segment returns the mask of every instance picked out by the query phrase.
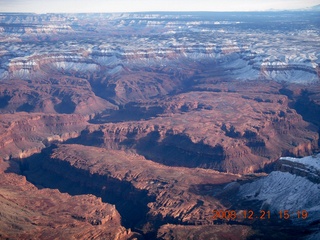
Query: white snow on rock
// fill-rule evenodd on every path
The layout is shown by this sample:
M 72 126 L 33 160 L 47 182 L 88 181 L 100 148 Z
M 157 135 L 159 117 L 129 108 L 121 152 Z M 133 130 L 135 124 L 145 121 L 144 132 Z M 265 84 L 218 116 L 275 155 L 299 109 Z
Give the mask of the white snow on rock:
M 309 224 L 312 222 L 320 219 L 320 184 L 311 181 L 305 177 L 303 177 L 287 172 L 273 171 L 266 177 L 261 178 L 253 182 L 245 184 L 240 187 L 239 194 L 240 197 L 246 200 L 259 200 L 263 202 L 261 208 L 265 210 L 268 209 L 272 212 L 277 213 L 280 211 L 288 210 L 292 217 L 290 218 L 295 224 L 300 225 Z M 281 158 L 288 161 L 297 162 L 304 164 L 308 167 L 315 169 L 320 169 L 320 153 L 315 157 L 311 156 L 299 159 L 297 158 Z M 302 210 L 307 210 L 309 215 L 308 218 L 304 220 L 297 218 L 297 212 Z
M 309 156 L 301 158 L 285 157 L 281 157 L 280 160 L 285 160 L 293 162 L 300 163 L 305 165 L 305 167 L 318 170 L 319 172 L 320 170 L 320 153 L 318 154 L 313 156 Z
M 98 70 L 98 65 L 94 64 L 84 63 L 78 62 L 74 62 L 58 61 L 51 64 L 57 69 L 62 70 L 72 71 L 71 70 L 82 72 L 89 71 L 93 72 L 97 70 Z

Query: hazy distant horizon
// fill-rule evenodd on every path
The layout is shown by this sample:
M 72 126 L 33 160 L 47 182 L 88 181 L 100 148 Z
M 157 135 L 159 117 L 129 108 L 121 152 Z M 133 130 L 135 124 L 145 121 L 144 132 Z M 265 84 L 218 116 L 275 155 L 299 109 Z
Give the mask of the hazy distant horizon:
M 242 1 L 234 0 L 229 0 L 228 3 L 222 3 L 221 0 L 212 0 L 214 1 L 200 0 L 195 1 L 193 0 L 143 0 L 93 0 L 89 1 L 85 0 L 58 0 L 54 1 L 44 0 L 0 0 L 0 12 L 22 12 L 45 13 L 95 13 L 130 12 L 139 12 L 184 11 L 190 12 L 195 11 L 240 12 L 243 11 L 257 11 L 280 10 L 289 10 L 302 9 L 314 6 L 320 4 L 320 0 L 307 0 L 303 1 L 289 0 L 271 0 L 267 1 L 253 0 L 246 0 Z

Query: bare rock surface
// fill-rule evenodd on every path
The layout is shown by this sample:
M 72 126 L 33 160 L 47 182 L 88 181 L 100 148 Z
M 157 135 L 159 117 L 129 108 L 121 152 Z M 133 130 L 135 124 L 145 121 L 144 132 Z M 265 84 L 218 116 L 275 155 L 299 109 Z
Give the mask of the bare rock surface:
M 4 159 L 17 158 L 24 158 L 41 151 L 41 149 L 51 142 L 56 141 L 64 141 L 70 138 L 76 137 L 80 134 L 81 130 L 85 128 L 86 122 L 90 117 L 78 114 L 70 115 L 47 114 L 33 113 L 30 114 L 26 113 L 19 113 L 15 114 L 0 114 L 0 157 Z
M 88 188 L 94 188 L 102 194 L 110 194 L 119 195 L 120 198 L 132 198 L 131 201 L 140 201 L 148 207 L 145 217 L 152 222 L 158 219 L 163 220 L 167 218 L 178 222 L 185 223 L 194 224 L 199 221 L 208 224 L 212 222 L 212 209 L 221 208 L 223 207 L 220 202 L 209 196 L 201 196 L 196 194 L 193 190 L 195 186 L 206 184 L 221 184 L 231 182 L 241 177 L 239 175 L 220 173 L 214 170 L 198 169 L 192 169 L 180 167 L 171 167 L 152 162 L 135 153 L 113 150 L 106 150 L 101 148 L 78 145 L 72 145 L 66 144 L 53 149 L 51 155 L 44 154 L 39 156 L 38 160 L 28 161 L 28 166 L 24 172 L 30 181 L 37 181 L 38 184 L 48 185 L 50 180 L 46 178 L 46 171 L 50 176 L 50 172 L 66 179 L 71 182 L 82 185 Z M 114 194 L 107 189 L 118 189 L 119 193 L 115 190 Z M 40 166 L 39 170 L 36 166 Z
M 149 159 L 168 165 L 178 166 L 210 168 L 220 171 L 238 173 L 248 173 L 261 169 L 266 165 L 275 161 L 280 157 L 284 155 L 303 156 L 311 154 L 318 145 L 318 127 L 307 122 L 291 107 L 288 97 L 278 93 L 282 86 L 273 82 L 251 82 L 206 84 L 206 88 L 200 84 L 194 87 L 201 87 L 201 90 L 178 94 L 174 96 L 155 101 L 142 101 L 139 106 L 147 113 L 148 109 L 157 106 L 162 110 L 147 119 L 132 121 L 118 122 L 118 116 L 110 114 L 100 115 L 95 125 L 90 125 L 77 142 L 83 144 L 92 144 L 92 140 L 96 139 L 96 146 L 102 146 L 113 149 L 132 148 Z M 133 106 L 127 106 L 129 114 Z M 99 135 L 98 139 L 92 137 Z M 133 111 L 139 111 L 138 107 Z M 104 122 L 114 122 L 102 124 Z
M 92 195 L 71 196 L 65 193 L 61 193 L 57 190 L 44 189 L 40 190 L 33 185 L 26 181 L 25 177 L 7 173 L 0 175 L 1 180 L 0 189 L 0 206 L 1 210 L 0 223 L 0 239 L 59 239 L 63 238 L 68 239 L 127 239 L 135 234 L 121 226 L 121 217 L 113 205 L 104 203 L 98 198 Z

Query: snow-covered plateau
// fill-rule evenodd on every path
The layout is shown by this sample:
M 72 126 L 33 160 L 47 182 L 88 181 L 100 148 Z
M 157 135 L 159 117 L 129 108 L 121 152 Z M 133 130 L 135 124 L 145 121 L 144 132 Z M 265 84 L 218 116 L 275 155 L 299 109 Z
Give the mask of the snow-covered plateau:
M 288 167 L 291 163 L 291 168 L 297 168 L 296 163 L 299 163 L 300 170 L 306 169 L 310 169 L 310 172 L 303 170 L 307 173 L 304 177 L 290 172 L 276 171 L 271 172 L 267 177 L 264 177 L 250 183 L 245 184 L 240 187 L 239 194 L 240 197 L 248 201 L 252 201 L 257 200 L 261 201 L 261 209 L 267 210 L 267 209 L 276 214 L 280 211 L 288 210 L 292 216 L 290 219 L 295 225 L 309 225 L 320 220 L 320 159 L 320 154 L 317 155 L 300 158 L 285 157 L 280 159 L 280 161 L 286 160 L 282 164 L 286 164 Z M 306 210 L 308 213 L 308 219 L 302 220 L 297 216 L 298 211 Z M 308 179 L 308 174 L 312 174 L 313 180 Z M 314 177 L 316 173 L 317 179 Z
M 0 46 L 1 57 L 2 79 L 13 76 L 27 79 L 34 75 L 37 70 L 50 61 L 50 69 L 56 67 L 58 71 L 105 71 L 106 76 L 120 73 L 119 65 L 130 68 L 135 65 L 149 67 L 155 67 L 163 65 L 175 65 L 176 60 L 187 60 L 199 62 L 206 61 L 226 72 L 226 76 L 234 79 L 245 80 L 263 79 L 296 83 L 314 83 L 319 81 L 320 71 L 320 29 L 316 21 L 317 17 L 311 14 L 295 19 L 290 19 L 284 15 L 271 14 L 266 17 L 253 14 L 239 15 L 217 14 L 171 14 L 167 13 L 121 14 L 63 15 L 41 15 L 20 17 L 4 13 L 1 21 L 3 25 L 0 34 L 0 42 L 5 43 Z

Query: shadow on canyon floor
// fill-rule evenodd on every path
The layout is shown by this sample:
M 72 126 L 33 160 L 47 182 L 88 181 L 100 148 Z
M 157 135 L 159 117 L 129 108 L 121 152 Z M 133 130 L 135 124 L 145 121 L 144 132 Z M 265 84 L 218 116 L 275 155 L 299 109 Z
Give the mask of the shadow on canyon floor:
M 129 182 L 119 180 L 106 175 L 90 174 L 90 172 L 72 166 L 67 162 L 49 157 L 56 146 L 52 145 L 41 152 L 24 159 L 12 159 L 11 167 L 6 171 L 17 173 L 26 176 L 27 180 L 40 189 L 45 188 L 57 189 L 61 192 L 73 195 L 91 194 L 102 198 L 102 201 L 108 203 L 115 205 L 122 218 L 122 225 L 127 228 L 131 228 L 134 231 L 141 233 L 141 228 L 148 222 L 147 215 L 149 209 L 147 203 L 154 201 L 155 196 L 149 196 L 146 190 L 140 190 L 136 188 Z M 147 239 L 151 237 L 155 236 L 156 232 L 152 231 L 144 234 Z

